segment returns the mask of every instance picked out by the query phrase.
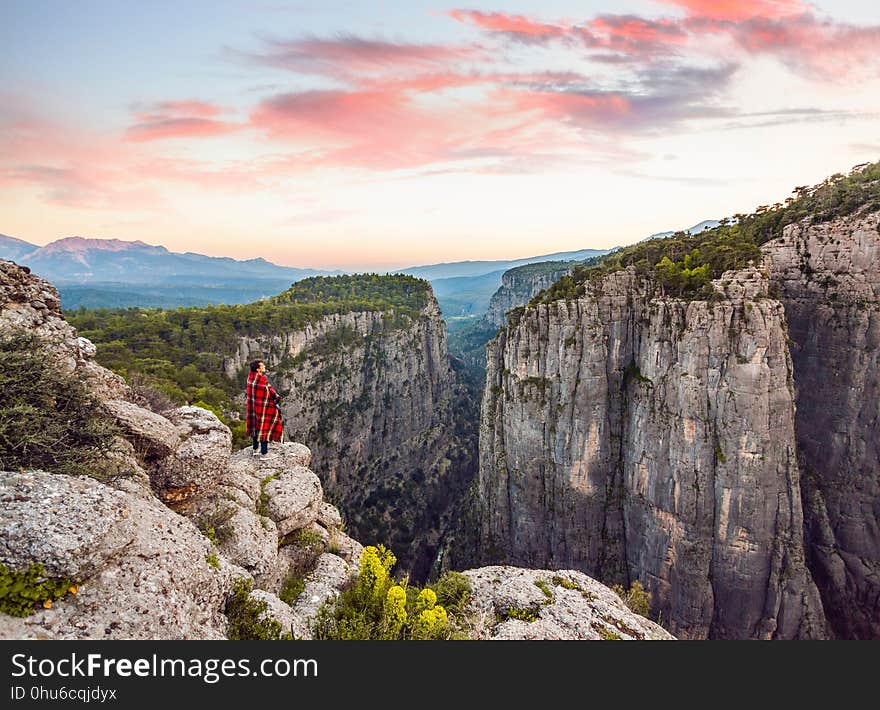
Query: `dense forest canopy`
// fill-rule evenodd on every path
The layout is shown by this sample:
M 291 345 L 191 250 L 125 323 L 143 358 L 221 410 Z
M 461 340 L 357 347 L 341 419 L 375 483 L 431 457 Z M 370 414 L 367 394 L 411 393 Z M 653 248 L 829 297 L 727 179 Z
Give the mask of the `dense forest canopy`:
M 784 227 L 805 220 L 814 225 L 861 211 L 880 210 L 880 162 L 856 165 L 847 175 L 835 174 L 813 187 L 799 186 L 784 203 L 759 206 L 754 213 L 747 215 L 738 214 L 721 220 L 720 226 L 692 235 L 680 231 L 670 237 L 647 240 L 602 257 L 598 266 L 579 266 L 548 289 L 538 294 L 529 305 L 579 297 L 584 294 L 587 282 L 600 280 L 609 273 L 632 266 L 641 274 L 653 274 L 665 294 L 690 298 L 708 298 L 714 292 L 709 281 L 720 277 L 727 270 L 743 268 L 759 258 L 761 245 L 782 235 Z

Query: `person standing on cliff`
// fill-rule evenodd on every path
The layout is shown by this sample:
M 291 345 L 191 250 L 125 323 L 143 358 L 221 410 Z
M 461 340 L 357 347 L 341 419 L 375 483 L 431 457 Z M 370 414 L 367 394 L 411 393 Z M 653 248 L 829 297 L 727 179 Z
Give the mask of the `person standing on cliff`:
M 281 397 L 269 383 L 265 375 L 265 363 L 260 360 L 255 360 L 250 365 L 246 390 L 247 407 L 246 432 L 253 437 L 253 455 L 261 460 L 267 460 L 273 458 L 268 452 L 268 441 L 281 441 L 283 433 L 283 425 L 281 415 L 278 407 Z

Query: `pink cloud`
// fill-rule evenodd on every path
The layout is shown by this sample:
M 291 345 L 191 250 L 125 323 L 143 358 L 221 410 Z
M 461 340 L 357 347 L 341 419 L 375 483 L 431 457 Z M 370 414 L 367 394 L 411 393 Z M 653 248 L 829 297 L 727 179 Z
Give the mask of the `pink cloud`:
M 173 100 L 169 101 L 163 101 L 155 104 L 153 111 L 161 115 L 183 115 L 195 117 L 209 118 L 225 112 L 224 109 L 209 103 L 197 100 Z
M 741 21 L 756 17 L 770 19 L 776 19 L 789 17 L 810 12 L 812 7 L 801 0 L 655 0 L 661 3 L 684 8 L 689 16 L 718 20 Z
M 262 102 L 251 114 L 251 124 L 273 138 L 294 145 L 319 147 L 322 153 L 317 162 L 329 165 L 345 164 L 358 166 L 392 168 L 420 165 L 440 158 L 466 119 L 459 119 L 450 111 L 424 107 L 407 92 L 399 89 L 387 88 L 381 90 L 359 91 L 328 90 L 281 94 Z
M 402 70 L 438 71 L 447 68 L 450 62 L 466 60 L 477 58 L 482 52 L 474 47 L 390 42 L 347 35 L 342 35 L 332 39 L 314 37 L 290 40 L 272 39 L 265 40 L 265 48 L 263 52 L 238 55 L 251 62 L 302 73 L 324 75 L 342 78 L 393 71 L 398 73 Z
M 203 138 L 224 135 L 241 129 L 241 125 L 201 118 L 167 118 L 134 125 L 129 127 L 126 132 L 126 139 L 132 141 L 149 141 L 170 138 Z
M 650 20 L 630 15 L 625 16 L 615 15 L 601 15 L 591 20 L 587 25 L 589 32 L 584 32 L 583 37 L 588 46 L 636 54 L 650 52 L 656 54 L 674 50 L 687 42 L 688 37 L 687 33 L 678 21 L 665 19 Z
M 145 110 L 136 105 L 134 113 L 136 123 L 127 128 L 125 136 L 128 141 L 140 142 L 171 138 L 202 138 L 223 135 L 242 129 L 242 125 L 212 118 L 226 111 L 212 104 L 197 100 L 159 101 Z
M 450 17 L 464 24 L 469 24 L 488 31 L 509 34 L 524 41 L 542 41 L 547 39 L 563 37 L 569 32 L 570 28 L 567 24 L 559 25 L 540 22 L 533 20 L 522 15 L 512 15 L 499 12 L 483 12 L 474 10 L 454 9 L 447 13 Z
M 842 76 L 857 76 L 875 68 L 880 56 L 880 26 L 861 27 L 816 17 L 812 6 L 800 0 L 657 0 L 662 3 L 684 8 L 686 17 L 649 19 L 633 15 L 598 15 L 579 24 L 568 22 L 548 23 L 518 15 L 467 10 L 455 10 L 448 13 L 455 19 L 475 26 L 485 31 L 529 43 L 555 41 L 570 46 L 583 46 L 594 60 L 606 62 L 652 62 L 697 49 L 701 39 L 708 35 L 728 38 L 739 50 L 751 54 L 765 54 L 777 57 L 792 70 L 818 79 L 832 79 Z

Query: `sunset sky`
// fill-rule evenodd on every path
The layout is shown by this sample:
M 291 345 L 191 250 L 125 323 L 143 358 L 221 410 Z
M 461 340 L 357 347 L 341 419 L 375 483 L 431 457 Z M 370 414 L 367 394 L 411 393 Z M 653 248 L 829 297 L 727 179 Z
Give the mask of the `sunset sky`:
M 443 261 L 514 258 L 565 250 L 608 247 L 785 199 L 793 188 L 880 158 L 880 3 L 866 0 L 671 0 L 470 2 L 463 4 L 416 0 L 378 2 L 110 1 L 0 0 L 0 232 L 42 245 L 64 236 L 135 239 L 181 251 L 248 258 L 258 256 L 290 266 L 384 269 Z

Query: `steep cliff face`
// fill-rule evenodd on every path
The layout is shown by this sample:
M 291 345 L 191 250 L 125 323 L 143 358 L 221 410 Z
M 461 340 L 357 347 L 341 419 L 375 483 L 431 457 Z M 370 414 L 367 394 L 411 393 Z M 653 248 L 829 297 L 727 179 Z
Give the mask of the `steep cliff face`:
M 796 638 L 825 636 L 822 604 L 805 565 L 802 538 L 803 517 L 794 427 L 794 397 L 782 304 L 768 296 L 766 277 L 752 268 L 715 282 L 721 297 L 713 302 L 654 297 L 650 282 L 625 269 L 589 287 L 585 297 L 531 307 L 489 344 L 481 426 L 479 487 L 482 508 L 484 557 L 527 566 L 580 569 L 610 583 L 640 580 L 653 596 L 653 609 L 676 635 L 691 638 Z
M 282 410 L 288 435 L 297 440 L 308 441 L 313 452 L 313 463 L 330 497 L 345 511 L 348 526 L 368 543 L 383 542 L 397 551 L 402 564 L 420 578 L 428 575 L 457 493 L 467 484 L 468 452 L 457 443 L 452 408 L 457 389 L 447 354 L 445 325 L 431 293 L 418 316 L 412 320 L 381 312 L 354 312 L 327 316 L 302 330 L 267 337 L 241 339 L 237 354 L 226 362 L 227 372 L 233 372 L 254 356 L 266 358 L 271 380 L 284 396 Z
M 765 245 L 766 266 L 783 305 L 789 327 L 797 397 L 796 433 L 801 462 L 810 567 L 822 595 L 827 616 L 837 634 L 846 638 L 880 637 L 880 230 L 880 211 L 814 225 L 798 224 L 787 227 L 782 237 Z
M 574 262 L 544 262 L 511 269 L 502 274 L 502 283 L 498 290 L 493 294 L 485 317 L 488 322 L 497 327 L 503 326 L 506 322 L 506 312 L 516 307 L 527 303 L 542 290 L 548 288 L 562 276 L 570 272 L 574 266 Z

